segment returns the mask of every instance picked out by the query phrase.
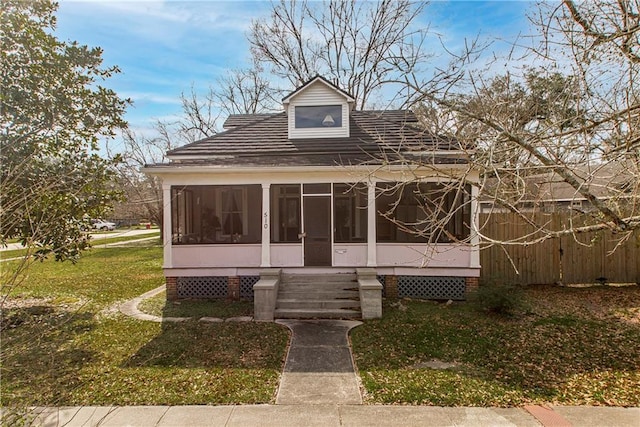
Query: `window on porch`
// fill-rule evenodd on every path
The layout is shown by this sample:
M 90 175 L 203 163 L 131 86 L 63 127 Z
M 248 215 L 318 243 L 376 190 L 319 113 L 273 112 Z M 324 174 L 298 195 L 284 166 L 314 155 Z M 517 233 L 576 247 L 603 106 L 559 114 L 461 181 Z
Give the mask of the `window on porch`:
M 464 240 L 469 237 L 471 219 L 470 198 L 472 188 L 468 185 L 460 185 L 456 183 L 393 183 L 379 183 L 376 188 L 376 208 L 377 214 L 376 233 L 378 242 L 423 243 L 447 243 Z
M 367 188 L 366 184 L 334 184 L 333 192 L 334 202 L 334 241 L 337 243 L 367 242 Z
M 289 243 L 300 242 L 301 224 L 301 201 L 300 184 L 294 185 L 271 185 L 271 241 L 275 243 Z
M 172 244 L 257 243 L 261 242 L 261 231 L 262 191 L 260 185 L 233 186 L 175 186 L 171 188 L 172 230 Z

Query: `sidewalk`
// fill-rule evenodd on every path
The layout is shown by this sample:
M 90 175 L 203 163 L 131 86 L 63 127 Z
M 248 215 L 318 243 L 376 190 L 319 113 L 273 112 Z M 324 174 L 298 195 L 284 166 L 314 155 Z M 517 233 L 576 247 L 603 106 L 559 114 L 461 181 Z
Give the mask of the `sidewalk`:
M 91 426 L 114 427 L 134 426 L 139 427 L 165 427 L 246 426 L 283 427 L 294 426 L 317 427 L 426 426 L 458 426 L 462 427 L 513 426 L 533 427 L 543 425 L 522 408 L 495 408 L 351 405 L 247 405 L 243 406 L 163 406 L 56 408 L 36 409 L 33 414 L 38 416 L 34 426 L 53 427 L 65 426 L 70 427 Z M 580 407 L 553 407 L 554 411 L 562 415 L 570 424 L 551 424 L 547 425 L 570 425 L 576 427 L 637 427 L 640 423 L 640 408 Z

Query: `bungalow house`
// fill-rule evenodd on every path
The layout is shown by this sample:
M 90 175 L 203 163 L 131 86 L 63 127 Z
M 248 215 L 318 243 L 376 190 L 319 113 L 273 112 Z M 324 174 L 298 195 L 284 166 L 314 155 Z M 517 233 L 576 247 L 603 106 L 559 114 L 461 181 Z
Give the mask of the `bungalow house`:
M 466 182 L 456 186 L 457 191 L 444 190 L 468 169 L 465 152 L 454 142 L 423 133 L 411 111 L 355 111 L 352 96 L 318 75 L 282 99 L 283 111 L 275 114 L 231 115 L 224 125 L 226 131 L 167 152 L 168 163 L 148 165 L 144 171 L 162 178 L 164 203 L 164 266 L 168 299 L 229 297 L 254 299 L 256 320 L 271 320 L 275 317 L 381 317 L 381 296 L 406 296 L 441 299 L 464 299 L 467 289 L 477 286 L 480 269 L 477 241 L 471 225 L 477 216 L 476 187 Z M 438 230 L 429 227 L 428 208 L 436 200 L 446 208 L 436 215 L 446 219 Z

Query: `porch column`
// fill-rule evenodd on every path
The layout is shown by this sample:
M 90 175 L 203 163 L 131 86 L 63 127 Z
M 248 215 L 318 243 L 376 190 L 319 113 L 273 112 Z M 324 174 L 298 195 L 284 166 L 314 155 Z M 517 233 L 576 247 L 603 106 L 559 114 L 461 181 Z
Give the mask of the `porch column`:
M 367 210 L 367 222 L 368 226 L 367 235 L 367 267 L 375 267 L 377 264 L 377 257 L 376 242 L 377 238 L 376 231 L 376 196 L 375 189 L 376 183 L 372 181 L 368 181 L 368 195 L 367 199 L 368 203 Z
M 162 187 L 163 197 L 163 236 L 164 268 L 172 268 L 172 240 L 171 195 L 171 185 L 163 183 Z
M 480 268 L 480 253 L 478 229 L 479 225 L 479 204 L 478 200 L 479 194 L 479 188 L 475 185 L 471 185 L 471 200 L 470 209 L 471 207 L 470 215 L 471 219 L 470 240 L 471 245 L 470 264 L 470 268 Z
M 262 183 L 262 229 L 261 252 L 261 267 L 271 267 L 270 258 L 270 183 Z

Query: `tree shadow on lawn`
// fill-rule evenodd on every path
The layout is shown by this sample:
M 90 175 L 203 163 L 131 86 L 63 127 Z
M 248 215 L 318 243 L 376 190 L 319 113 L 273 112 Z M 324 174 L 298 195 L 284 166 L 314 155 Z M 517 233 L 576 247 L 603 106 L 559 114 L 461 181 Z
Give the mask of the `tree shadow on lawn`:
M 387 403 L 421 403 L 451 405 L 497 405 L 506 406 L 548 401 L 570 404 L 639 405 L 640 401 L 637 391 L 640 387 L 640 325 L 612 315 L 602 315 L 601 306 L 596 315 L 583 308 L 595 306 L 610 296 L 613 302 L 609 308 L 614 311 L 619 307 L 629 309 L 640 300 L 638 289 L 619 292 L 610 291 L 589 293 L 569 291 L 547 292 L 555 301 L 545 301 L 541 310 L 533 303 L 531 311 L 520 317 L 505 319 L 477 311 L 467 303 L 448 305 L 425 302 L 403 302 L 404 309 L 387 306 L 382 321 L 369 323 L 354 331 L 352 339 L 354 346 L 355 358 L 372 401 Z M 460 362 L 459 368 L 444 371 L 425 368 L 424 363 L 433 359 Z M 537 299 L 548 289 L 536 289 L 528 295 Z
M 119 375 L 139 379 L 132 382 L 145 382 L 146 388 L 135 393 L 135 386 L 119 395 L 120 402 L 131 404 L 244 404 L 273 403 L 283 366 L 289 337 L 287 329 L 274 323 L 238 322 L 202 322 L 195 319 L 179 322 L 162 322 L 160 333 L 148 340 L 120 364 Z M 217 318 L 215 310 L 208 315 Z
M 213 323 L 191 320 L 182 322 L 163 322 L 161 333 L 145 344 L 133 355 L 123 363 L 123 367 L 163 367 L 245 369 L 280 369 L 288 339 L 287 331 L 279 325 L 266 323 L 244 322 L 219 322 Z
M 96 353 L 81 346 L 77 339 L 81 336 L 95 329 L 94 314 L 87 311 L 67 309 L 46 304 L 3 308 L 1 329 L 2 339 L 2 387 L 3 405 L 12 406 L 25 406 L 50 405 L 65 401 L 70 392 L 79 385 L 78 373 L 95 359 Z

